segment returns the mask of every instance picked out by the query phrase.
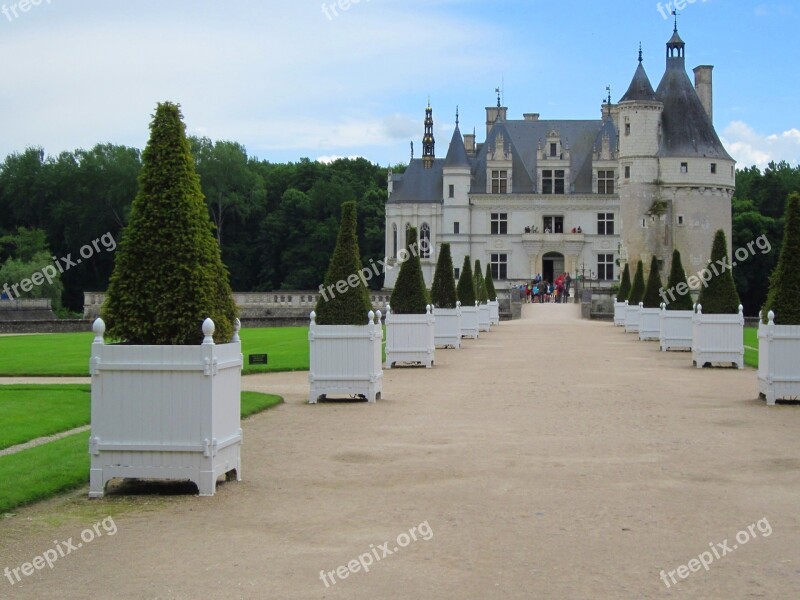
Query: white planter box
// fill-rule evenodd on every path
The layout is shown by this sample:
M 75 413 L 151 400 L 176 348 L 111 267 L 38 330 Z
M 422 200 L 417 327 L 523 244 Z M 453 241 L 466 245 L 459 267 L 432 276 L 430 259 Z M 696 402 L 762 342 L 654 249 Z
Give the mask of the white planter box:
M 490 323 L 492 325 L 500 325 L 499 303 L 496 299 L 488 302 L 489 309 Z
M 639 331 L 639 341 L 658 341 L 660 338 L 660 315 L 661 309 L 657 308 L 644 308 L 640 302 Z
M 427 305 L 427 314 L 395 314 L 391 312 L 391 307 L 387 304 L 386 322 L 386 359 L 385 368 L 390 369 L 397 363 L 422 363 L 426 368 L 430 368 L 434 365 L 435 351 L 435 319 L 431 305 Z
M 626 309 L 627 305 L 626 302 L 622 302 L 614 301 L 614 326 L 625 326 Z
M 106 345 L 103 340 L 106 325 L 98 318 L 93 327 L 95 337 L 91 352 L 90 369 L 91 376 L 90 497 L 102 497 L 108 481 L 115 477 L 190 480 L 196 483 L 201 497 L 215 494 L 217 478 L 224 473 L 241 481 L 241 370 L 243 365 L 238 329 L 231 343 L 218 345 L 213 342 L 214 323 L 208 318 L 203 325 L 205 339 L 200 346 L 161 345 Z
M 370 402 L 374 402 L 381 397 L 383 380 L 382 355 L 383 329 L 381 323 L 381 313 L 370 311 L 367 316 L 368 323 L 362 326 L 346 325 L 319 325 L 315 322 L 316 314 L 312 311 L 309 329 L 310 370 L 309 375 L 310 388 L 309 403 L 314 405 L 320 397 L 335 396 L 345 397 L 362 396 Z
M 694 312 L 691 310 L 667 310 L 664 307 L 660 312 L 660 351 L 681 350 L 690 351 L 692 347 L 693 329 L 693 318 Z
M 774 314 L 771 310 L 768 314 L 769 323 L 765 325 L 760 320 L 758 329 L 759 351 L 758 376 L 760 394 L 764 396 L 768 405 L 775 405 L 776 400 L 800 400 L 800 325 L 774 325 Z
M 437 347 L 451 347 L 456 349 L 460 349 L 461 339 L 461 312 L 460 303 L 457 303 L 457 308 L 451 309 L 434 308 L 435 323 L 434 324 L 434 345 Z
M 477 306 L 461 306 L 461 334 L 462 338 L 478 339 L 479 335 L 478 307 Z
M 743 333 L 744 323 L 743 308 L 740 304 L 738 314 L 721 314 L 703 315 L 702 306 L 698 303 L 693 319 L 693 331 L 692 356 L 693 364 L 698 368 L 702 368 L 707 364 L 732 364 L 741 370 L 744 366 L 743 360 L 744 352 Z
M 640 311 L 640 306 L 631 306 L 626 300 L 626 310 L 624 326 L 626 333 L 638 333 L 639 329 Z
M 490 331 L 491 322 L 490 321 L 490 313 L 489 308 L 487 304 L 481 304 L 478 308 L 478 317 L 479 331 L 485 332 Z

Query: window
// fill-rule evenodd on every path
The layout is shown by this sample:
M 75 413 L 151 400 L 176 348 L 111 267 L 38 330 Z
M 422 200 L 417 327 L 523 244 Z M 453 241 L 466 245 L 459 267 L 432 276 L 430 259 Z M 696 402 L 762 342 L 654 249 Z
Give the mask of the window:
M 683 226 L 685 221 L 684 220 L 684 215 L 677 215 L 677 225 L 679 226 Z
M 614 235 L 614 213 L 597 213 L 597 235 Z
M 550 146 L 550 157 L 556 157 L 557 155 L 557 144 L 555 143 L 551 143 Z
M 625 179 L 630 179 L 631 175 L 631 168 L 629 165 L 624 167 L 624 175 Z
M 490 254 L 490 268 L 493 280 L 503 280 L 507 279 L 507 271 L 508 255 L 504 253 L 502 254 Z
M 687 174 L 688 172 L 688 163 L 684 162 L 682 162 L 680 168 L 680 172 L 683 174 Z
M 453 233 L 455 234 L 459 234 L 460 232 L 460 222 L 454 222 L 453 225 Z
M 563 233 L 563 224 L 564 216 L 543 216 L 543 231 L 546 233 Z
M 454 186 L 455 185 L 451 184 L 449 186 L 449 198 L 454 198 Z
M 393 223 L 393 244 L 392 257 L 397 259 L 398 247 L 398 234 L 397 225 Z
M 716 174 L 717 172 L 717 164 L 715 163 L 711 163 L 710 166 L 710 170 L 711 174 Z
M 597 176 L 598 194 L 614 194 L 614 190 L 615 178 L 613 170 L 599 170 Z
M 420 257 L 424 259 L 431 257 L 431 241 L 430 243 L 431 235 L 430 228 L 427 223 L 423 223 L 420 230 L 420 237 L 419 241 L 420 247 Z
M 459 279 L 460 275 L 460 268 L 454 268 L 454 277 L 457 281 Z
M 598 254 L 598 260 L 597 267 L 598 279 L 602 281 L 609 281 L 614 279 L 614 254 Z
M 542 170 L 542 194 L 565 194 L 565 170 Z
M 507 170 L 492 170 L 492 194 L 507 194 Z
M 490 217 L 491 223 L 491 235 L 503 235 L 507 234 L 507 213 L 491 213 Z
M 627 119 L 627 117 L 626 116 L 625 129 L 625 135 L 628 136 L 630 135 L 631 131 L 631 127 L 630 123 Z

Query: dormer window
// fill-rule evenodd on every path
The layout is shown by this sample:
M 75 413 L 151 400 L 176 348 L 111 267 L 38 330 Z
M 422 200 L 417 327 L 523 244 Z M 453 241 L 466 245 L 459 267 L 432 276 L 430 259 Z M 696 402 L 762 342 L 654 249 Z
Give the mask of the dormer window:
M 555 143 L 551 143 L 550 146 L 550 157 L 554 157 L 553 158 L 557 157 L 557 144 Z
M 492 170 L 492 194 L 506 194 L 508 187 L 508 172 L 505 170 Z

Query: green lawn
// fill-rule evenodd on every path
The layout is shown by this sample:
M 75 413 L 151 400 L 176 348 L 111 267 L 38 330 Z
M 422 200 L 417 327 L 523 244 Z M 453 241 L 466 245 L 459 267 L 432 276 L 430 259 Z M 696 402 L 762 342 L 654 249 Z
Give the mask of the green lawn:
M 65 431 L 88 424 L 90 420 L 90 385 L 2 385 L 0 389 L 0 449 L 23 443 L 33 439 Z
M 22 336 L 0 337 L 0 376 L 87 376 L 93 333 L 68 333 Z M 278 327 L 272 328 L 244 329 L 241 334 L 245 363 L 244 374 L 280 371 L 309 370 L 308 345 L 308 327 Z M 248 354 L 268 353 L 268 365 L 248 365 Z
M 79 487 L 88 483 L 89 467 L 88 441 L 89 431 L 70 436 L 10 455 L 0 457 L 0 479 L 3 483 L 0 487 L 0 514 L 21 505 L 48 498 L 61 492 Z M 283 399 L 278 396 L 253 392 L 242 392 L 241 414 L 243 418 L 282 403 Z M 41 390 L 48 390 L 53 386 L 26 386 L 37 387 Z M 85 388 L 89 386 L 63 386 L 74 388 Z
M 758 368 L 758 346 L 757 327 L 746 327 L 744 330 L 744 346 L 745 344 L 744 360 L 745 364 L 755 368 Z M 756 349 L 747 348 L 749 346 Z

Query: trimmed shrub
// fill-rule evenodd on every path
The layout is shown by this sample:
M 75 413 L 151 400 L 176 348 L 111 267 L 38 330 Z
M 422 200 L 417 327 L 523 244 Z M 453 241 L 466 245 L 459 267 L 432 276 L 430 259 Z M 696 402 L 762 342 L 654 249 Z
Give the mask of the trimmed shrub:
M 356 231 L 356 201 L 349 201 L 342 204 L 340 225 L 336 244 L 315 309 L 317 323 L 321 325 L 367 325 L 367 315 L 372 309 L 369 293 L 363 279 L 358 276 L 362 269 Z M 351 285 L 353 275 L 358 279 L 356 285 Z M 347 287 L 343 293 L 339 291 L 342 287 Z
M 488 301 L 488 295 L 482 271 L 480 260 L 475 260 L 475 266 L 474 273 L 476 293 L 476 298 L 479 304 L 486 304 Z
M 707 285 L 701 289 L 698 301 L 704 314 L 737 314 L 740 301 L 732 275 L 728 258 L 726 237 L 724 231 L 720 229 L 716 233 L 713 241 L 710 261 L 706 268 L 711 275 Z
M 774 323 L 780 325 L 800 325 L 800 194 L 794 193 L 789 196 L 786 209 L 785 225 L 782 249 L 777 264 L 770 277 L 768 296 L 761 316 L 767 323 L 769 310 L 775 312 Z
M 390 298 L 390 304 L 392 312 L 398 314 L 425 314 L 429 300 L 420 263 L 418 244 L 417 228 L 412 227 L 407 230 L 406 247 L 409 258 L 402 263 L 396 284 Z
M 618 302 L 623 302 L 629 298 L 631 290 L 631 282 L 629 264 L 626 262 L 623 272 L 621 280 L 619 289 L 616 297 Z
M 630 294 L 627 299 L 630 306 L 637 306 L 643 299 L 645 289 L 645 285 L 643 271 L 643 264 L 641 260 L 639 260 L 637 266 L 632 285 Z
M 476 300 L 476 290 L 469 255 L 466 255 L 457 286 L 457 294 L 463 308 L 464 307 L 474 307 Z
M 693 310 L 693 302 L 690 294 L 685 272 L 682 265 L 681 256 L 679 251 L 675 249 L 672 256 L 672 261 L 670 275 L 668 280 L 666 298 L 666 310 Z M 685 293 L 678 293 L 679 286 Z
M 660 307 L 661 299 L 659 294 L 662 284 L 660 276 L 659 262 L 656 256 L 652 256 L 649 275 L 642 300 L 643 308 L 647 308 L 652 309 Z
M 220 250 L 196 172 L 179 105 L 165 102 L 158 104 L 150 126 L 150 138 L 142 154 L 142 169 L 139 176 L 137 194 L 132 204 L 129 220 L 115 256 L 115 262 L 101 314 L 106 322 L 108 336 L 130 344 L 162 345 L 171 344 L 183 345 L 198 344 L 203 341 L 202 322 L 209 317 L 215 322 L 214 340 L 219 344 L 231 341 L 236 312 L 227 269 L 221 259 Z
M 491 301 L 497 301 L 497 296 L 492 275 L 491 270 L 491 265 L 487 263 L 486 274 L 484 280 L 487 292 L 488 300 Z
M 443 243 L 440 249 L 433 281 L 431 292 L 431 300 L 434 306 L 443 309 L 452 309 L 456 308 L 457 298 L 451 252 L 449 243 Z

